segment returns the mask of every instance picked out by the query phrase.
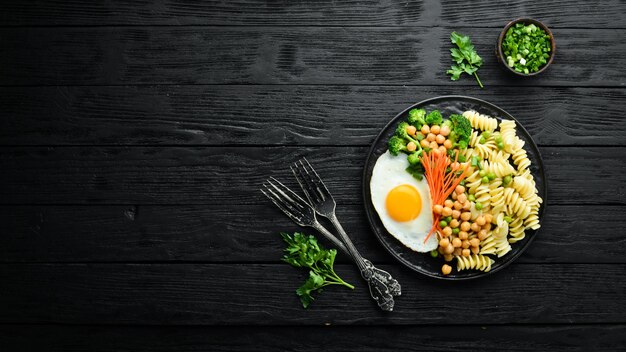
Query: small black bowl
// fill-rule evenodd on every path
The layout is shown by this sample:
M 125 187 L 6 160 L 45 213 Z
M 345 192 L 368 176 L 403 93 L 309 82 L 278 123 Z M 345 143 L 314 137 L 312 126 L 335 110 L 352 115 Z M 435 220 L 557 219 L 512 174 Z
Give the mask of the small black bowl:
M 496 46 L 496 56 L 498 57 L 498 61 L 509 71 L 516 75 L 526 77 L 538 75 L 547 69 L 553 61 L 556 51 L 556 47 L 554 37 L 552 33 L 548 27 L 540 21 L 529 18 L 519 18 L 508 23 L 499 35 Z M 550 56 L 546 64 L 543 65 L 538 71 L 527 74 L 515 71 L 513 68 L 509 67 L 506 61 L 506 58 L 502 50 L 502 44 L 508 30 L 511 27 L 517 23 L 534 24 L 544 30 L 549 36 L 551 48 Z

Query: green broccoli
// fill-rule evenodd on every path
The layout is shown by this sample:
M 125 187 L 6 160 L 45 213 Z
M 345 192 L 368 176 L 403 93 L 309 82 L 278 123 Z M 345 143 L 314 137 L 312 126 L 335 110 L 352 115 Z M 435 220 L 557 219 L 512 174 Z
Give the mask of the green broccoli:
M 407 127 L 410 125 L 406 122 L 401 122 L 398 126 L 395 132 L 395 135 L 407 141 L 406 142 L 406 143 L 410 142 L 414 142 L 415 143 L 419 146 L 419 140 L 414 138 L 408 134 L 407 129 Z
M 408 121 L 410 124 L 415 126 L 418 130 L 425 124 L 425 120 L 424 118 L 426 114 L 426 113 L 424 109 L 411 109 L 409 112 Z
M 456 114 L 452 114 L 443 124 L 444 126 L 448 126 L 451 132 L 448 137 L 455 145 L 461 149 L 466 149 L 469 143 L 472 131 L 471 125 L 468 119 L 461 115 Z
M 389 152 L 393 155 L 397 155 L 401 152 L 403 152 L 407 151 L 406 146 L 407 143 L 401 138 L 395 135 L 390 138 L 388 142 L 388 146 Z
M 410 154 L 407 157 L 409 164 L 413 166 L 422 164 L 421 163 L 421 159 L 420 157 L 422 153 L 422 150 L 420 150 Z
M 425 118 L 425 122 L 430 125 L 439 125 L 443 122 L 443 118 L 441 114 L 438 110 L 432 110 Z

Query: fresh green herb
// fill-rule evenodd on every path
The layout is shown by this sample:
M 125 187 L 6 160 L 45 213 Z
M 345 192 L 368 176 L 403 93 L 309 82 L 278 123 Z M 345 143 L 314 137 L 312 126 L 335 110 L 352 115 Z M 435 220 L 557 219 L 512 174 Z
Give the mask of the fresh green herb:
M 534 24 L 526 25 L 522 23 L 518 23 L 508 29 L 502 44 L 502 51 L 506 57 L 507 65 L 516 71 L 522 73 L 527 74 L 538 71 L 540 67 L 544 65 L 550 57 L 551 48 L 549 35 L 545 31 Z
M 469 143 L 472 131 L 471 124 L 468 119 L 461 115 L 455 114 L 451 114 L 448 120 L 443 123 L 444 126 L 448 126 L 450 130 L 450 133 L 448 137 L 454 144 L 454 145 L 460 149 L 466 149 Z
M 415 178 L 420 181 L 423 179 L 423 175 L 425 171 L 422 164 L 418 163 L 419 164 L 411 165 L 405 169 L 405 170 Z
M 470 75 L 474 75 L 480 87 L 484 88 L 476 72 L 483 62 L 481 57 L 476 52 L 469 36 L 464 36 L 456 32 L 452 32 L 450 36 L 451 42 L 458 47 L 450 49 L 451 54 L 453 61 L 457 63 L 450 68 L 446 73 L 451 75 L 451 80 L 455 81 L 459 79 L 460 75 L 465 72 Z
M 320 292 L 323 287 L 330 285 L 342 285 L 354 290 L 354 286 L 342 280 L 334 271 L 334 262 L 337 252 L 335 249 L 326 249 L 318 243 L 314 236 L 297 232 L 292 236 L 286 233 L 281 233 L 283 240 L 289 245 L 284 249 L 285 254 L 282 259 L 284 261 L 295 267 L 305 268 L 309 269 L 309 275 L 305 283 L 296 290 L 297 295 L 299 296 L 304 308 L 307 308 L 314 299 L 312 295 L 313 292 Z

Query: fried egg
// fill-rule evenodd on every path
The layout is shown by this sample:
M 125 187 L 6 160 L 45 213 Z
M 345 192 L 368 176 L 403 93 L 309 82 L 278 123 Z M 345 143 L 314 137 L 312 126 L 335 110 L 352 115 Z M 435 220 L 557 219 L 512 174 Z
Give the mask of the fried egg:
M 432 203 L 428 185 L 425 179 L 419 181 L 405 170 L 409 165 L 406 155 L 392 156 L 388 150 L 379 157 L 374 167 L 370 181 L 371 201 L 380 218 L 383 225 L 389 233 L 406 246 L 411 249 L 418 252 L 426 252 L 437 249 L 438 243 L 434 233 L 425 243 L 424 241 L 433 224 Z

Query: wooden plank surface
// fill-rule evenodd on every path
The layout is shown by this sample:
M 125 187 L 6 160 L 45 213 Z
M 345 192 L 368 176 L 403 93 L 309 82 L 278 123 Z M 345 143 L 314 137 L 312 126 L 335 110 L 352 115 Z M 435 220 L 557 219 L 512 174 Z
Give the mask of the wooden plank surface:
M 623 54 L 626 44 L 622 39 L 626 34 L 625 29 L 556 29 L 557 55 L 552 66 L 540 76 L 528 79 L 519 79 L 509 74 L 500 67 L 492 51 L 499 31 L 488 28 L 442 27 L 422 28 L 410 27 L 398 28 L 296 27 L 286 30 L 281 27 L 157 27 L 141 28 L 97 27 L 93 28 L 71 27 L 51 30 L 47 28 L 0 28 L 0 45 L 5 51 L 0 60 L 0 67 L 12 67 L 0 76 L 0 85 L 196 84 L 283 84 L 450 85 L 450 78 L 444 73 L 451 65 L 449 35 L 454 30 L 470 35 L 484 63 L 479 72 L 487 89 L 497 86 L 624 86 L 626 82 Z M 459 86 L 473 86 L 477 83 L 467 76 L 454 83 Z
M 294 291 L 304 279 L 304 271 L 282 264 L 261 265 L 217 264 L 57 264 L 6 264 L 0 266 L 0 279 L 3 284 L 0 306 L 4 307 L 0 323 L 24 323 L 186 325 L 240 324 L 273 325 L 417 324 L 421 325 L 436 324 L 579 323 L 625 323 L 622 299 L 626 293 L 626 281 L 622 279 L 626 264 L 553 264 L 513 264 L 506 270 L 482 279 L 463 282 L 445 282 L 427 279 L 399 265 L 384 265 L 380 267 L 394 275 L 403 286 L 403 295 L 398 299 L 393 314 L 387 314 L 377 308 L 365 286 L 361 284 L 356 267 L 349 265 L 336 265 L 335 269 L 344 279 L 357 285 L 355 290 L 333 287 L 325 290 L 305 312 Z M 459 291 L 468 299 L 459 299 Z
M 478 87 L 454 86 L 439 87 L 355 86 L 202 86 L 188 85 L 182 86 L 82 87 L 0 87 L 0 103 L 4 111 L 0 119 L 0 143 L 6 145 L 225 145 L 253 144 L 266 145 L 368 145 L 390 119 L 411 104 L 432 97 L 452 94 L 467 95 L 487 100 L 506 110 L 518 119 L 539 145 L 626 145 L 626 119 L 621 118 L 626 108 L 626 91 L 620 88 L 506 87 L 482 90 Z
M 118 1 L 104 2 L 86 2 L 48 1 L 38 2 L 36 7 L 24 2 L 0 4 L 0 18 L 4 26 L 46 26 L 159 25 L 274 25 L 327 25 L 350 26 L 358 25 L 413 26 L 439 26 L 443 24 L 453 26 L 502 27 L 510 20 L 521 17 L 538 18 L 552 27 L 626 28 L 624 20 L 620 14 L 626 12 L 625 2 L 615 0 L 592 3 L 580 0 L 572 1 L 525 1 L 519 0 L 501 1 L 461 1 L 457 0 L 441 2 L 436 0 L 416 1 L 409 2 L 397 0 L 377 1 L 369 0 L 323 1 L 319 2 L 243 0 L 231 1 L 208 1 L 198 2 L 183 0 L 172 0 L 157 2 Z
M 614 352 L 626 344 L 626 325 L 553 325 L 477 326 L 364 326 L 357 328 L 349 326 L 261 327 L 240 326 L 206 327 L 187 326 L 183 327 L 88 326 L 69 326 L 47 325 L 11 326 L 0 326 L 0 337 L 5 348 L 26 351 L 40 350 L 65 352 L 76 351 L 100 352 L 105 351 L 174 351 L 183 352 L 206 351 L 310 351 L 313 346 L 324 345 L 324 351 L 351 352 L 358 346 L 359 351 L 394 352 L 400 349 L 406 351 L 426 350 L 431 351 L 474 350 L 499 352 L 503 350 L 528 351 L 607 351 Z
M 229 206 L 218 204 L 189 206 L 0 206 L 0 222 L 6 230 L 0 241 L 0 262 L 142 262 L 277 263 L 285 246 L 277 233 L 300 231 L 298 227 L 269 203 L 252 205 Z M 533 243 L 516 262 L 523 263 L 626 263 L 626 240 L 614 234 L 622 232 L 624 206 L 550 206 L 542 223 L 542 228 Z M 360 252 L 375 263 L 397 263 L 386 252 L 370 229 L 361 204 L 341 206 L 338 211 L 341 220 Z M 350 262 L 345 256 L 339 255 L 338 262 Z M 318 234 L 308 228 L 307 233 Z
M 340 204 L 360 204 L 363 165 L 369 148 L 357 147 L 250 147 L 13 147 L 0 149 L 0 179 L 5 185 L 0 191 L 0 204 L 9 204 L 222 204 L 236 210 L 240 204 L 267 204 L 267 200 L 259 191 L 262 182 L 270 176 L 276 176 L 290 186 L 297 187 L 287 166 L 306 155 L 316 168 Z M 550 204 L 625 204 L 624 190 L 626 186 L 626 161 L 623 157 L 625 149 L 621 147 L 542 147 L 541 151 L 549 184 L 548 195 Z

